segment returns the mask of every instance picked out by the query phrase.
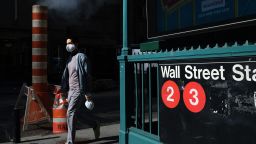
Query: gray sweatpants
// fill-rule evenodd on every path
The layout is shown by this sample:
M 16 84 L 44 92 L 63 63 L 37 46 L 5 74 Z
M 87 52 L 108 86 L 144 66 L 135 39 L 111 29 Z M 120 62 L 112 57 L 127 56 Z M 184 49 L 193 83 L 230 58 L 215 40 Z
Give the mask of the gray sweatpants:
M 69 105 L 68 103 L 67 117 L 67 121 L 68 131 L 67 140 L 68 144 L 74 144 L 76 129 L 76 118 L 77 112 L 81 104 L 81 98 L 82 98 L 79 91 L 74 90 L 70 90 L 68 93 L 68 99 Z
M 83 106 L 81 107 L 85 100 L 84 96 L 81 95 L 79 91 L 80 90 L 70 90 L 68 93 L 68 99 L 69 105 L 68 103 L 67 117 L 67 121 L 68 131 L 67 140 L 68 144 L 74 144 L 75 139 L 76 129 L 77 117 L 82 122 L 88 124 L 93 127 L 93 128 L 97 126 L 97 124 L 96 117 L 95 117 L 89 112 L 85 110 L 85 105 L 83 108 Z M 86 113 L 86 116 L 83 115 Z

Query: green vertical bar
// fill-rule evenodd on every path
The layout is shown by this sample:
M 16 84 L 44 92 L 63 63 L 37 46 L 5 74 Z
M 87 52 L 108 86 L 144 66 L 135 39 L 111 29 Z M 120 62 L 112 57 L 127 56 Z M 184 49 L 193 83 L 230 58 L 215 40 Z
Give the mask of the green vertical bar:
M 141 109 L 142 113 L 142 130 L 144 130 L 144 121 L 145 123 L 144 117 L 145 119 L 144 114 L 144 63 L 142 63 L 141 66 L 141 74 L 142 86 L 141 90 L 142 94 L 142 111 Z
M 160 87 L 159 80 L 159 64 L 157 64 L 157 110 L 158 124 L 158 130 L 157 134 L 159 137 L 160 130 L 159 132 L 160 128 L 160 120 L 159 111 L 160 105 L 159 107 L 160 103 L 159 100 L 160 102 L 159 98 L 160 100 L 160 94 L 159 96 L 160 90 L 159 92 Z
M 119 143 L 121 144 L 125 144 L 128 140 L 127 122 L 127 118 L 126 97 L 126 91 L 127 93 L 126 86 L 126 65 L 127 67 L 124 57 L 121 59 L 120 60 L 120 121 L 119 138 Z
M 135 102 L 136 100 L 136 105 L 135 118 L 136 128 L 138 128 L 138 95 L 137 80 L 137 63 L 134 63 L 134 67 L 135 81 L 135 95 L 136 99 Z
M 120 121 L 119 138 L 119 142 L 120 144 L 124 144 L 128 143 L 128 134 L 127 121 L 126 96 L 126 91 L 127 93 L 126 87 L 127 89 L 126 82 L 127 84 L 126 77 L 126 70 L 127 62 L 128 48 L 127 28 L 127 0 L 123 0 L 123 46 L 121 54 L 119 61 L 120 61 Z
M 149 95 L 149 132 L 152 133 L 152 104 L 151 97 L 152 99 L 151 88 L 151 63 L 149 63 L 149 75 L 148 73 L 149 77 L 149 85 L 148 89 Z
M 127 21 L 128 23 L 127 16 L 127 12 L 128 14 L 127 9 L 127 0 L 123 0 L 123 42 L 122 55 L 127 55 L 128 53 L 128 40 L 127 36 L 128 38 L 128 33 L 126 32 L 128 32 L 127 28 L 128 30 Z

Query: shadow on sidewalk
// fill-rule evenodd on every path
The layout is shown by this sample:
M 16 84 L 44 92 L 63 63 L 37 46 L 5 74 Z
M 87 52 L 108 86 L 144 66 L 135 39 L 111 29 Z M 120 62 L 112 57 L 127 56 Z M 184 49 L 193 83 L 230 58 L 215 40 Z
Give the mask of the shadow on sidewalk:
M 117 136 L 111 136 L 109 137 L 105 137 L 92 140 L 84 141 L 79 141 L 75 143 L 78 144 L 86 144 L 84 143 L 88 144 L 90 143 L 105 144 L 109 144 L 118 143 L 118 141 L 119 137 Z
M 29 140 L 21 141 L 21 143 L 28 142 L 38 141 L 42 140 L 53 139 L 60 138 L 60 136 L 50 136 L 52 137 L 41 138 L 37 138 Z

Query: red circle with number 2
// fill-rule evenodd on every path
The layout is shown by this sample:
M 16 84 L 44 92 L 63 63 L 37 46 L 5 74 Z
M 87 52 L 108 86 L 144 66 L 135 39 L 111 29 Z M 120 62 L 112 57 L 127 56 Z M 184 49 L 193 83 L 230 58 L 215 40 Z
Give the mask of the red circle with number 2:
M 165 105 L 169 108 L 175 108 L 178 104 L 180 100 L 180 93 L 179 89 L 177 85 L 174 81 L 169 80 L 165 82 L 162 87 L 161 92 L 162 99 Z
M 204 89 L 203 88 L 199 83 L 195 82 L 190 82 L 185 86 L 183 94 L 183 99 L 186 106 L 191 112 L 197 113 L 201 111 L 204 107 L 206 102 L 206 98 Z

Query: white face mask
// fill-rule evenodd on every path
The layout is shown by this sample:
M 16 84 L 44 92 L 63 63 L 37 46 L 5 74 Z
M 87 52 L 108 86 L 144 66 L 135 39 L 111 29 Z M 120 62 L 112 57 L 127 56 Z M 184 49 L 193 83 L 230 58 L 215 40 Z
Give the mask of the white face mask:
M 67 44 L 66 46 L 66 50 L 69 52 L 73 52 L 76 48 L 77 47 L 73 44 Z

